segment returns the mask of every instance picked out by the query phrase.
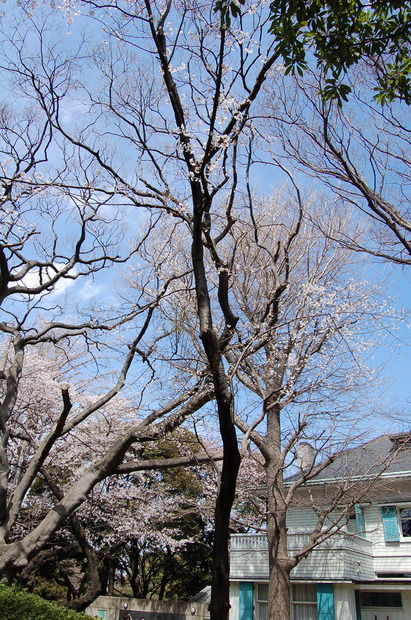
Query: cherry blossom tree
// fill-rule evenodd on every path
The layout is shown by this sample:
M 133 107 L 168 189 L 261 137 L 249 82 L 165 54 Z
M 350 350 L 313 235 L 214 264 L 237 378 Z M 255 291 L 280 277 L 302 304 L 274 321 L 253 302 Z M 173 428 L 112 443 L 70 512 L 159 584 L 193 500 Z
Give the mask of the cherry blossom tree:
M 44 587 L 44 580 L 37 585 L 39 576 L 44 575 L 51 582 L 64 580 L 68 598 L 67 607 L 81 609 L 105 587 L 114 592 L 116 569 L 126 575 L 134 595 L 138 597 L 171 595 L 189 587 L 184 581 L 184 569 L 193 580 L 192 587 L 198 588 L 199 577 L 196 572 L 202 568 L 202 580 L 207 577 L 210 559 L 213 511 L 218 479 L 218 466 L 202 465 L 205 453 L 218 455 L 215 445 L 199 444 L 195 435 L 180 429 L 169 439 L 133 445 L 116 474 L 95 485 L 87 499 L 19 574 L 19 581 L 29 587 Z M 118 396 L 55 442 L 32 484 L 9 535 L 10 542 L 23 540 L 36 528 L 76 481 L 80 480 L 92 461 L 103 459 L 114 437 L 126 433 L 134 421 L 135 409 L 132 403 Z M 66 354 L 50 358 L 50 345 L 31 349 L 27 356 L 20 381 L 19 394 L 9 425 L 11 432 L 9 449 L 15 486 L 30 464 L 35 448 L 44 432 L 59 416 L 57 368 L 61 374 L 68 363 Z M 251 476 L 254 484 L 257 478 L 255 469 L 251 474 L 245 462 L 241 476 L 238 501 L 241 506 L 239 526 L 234 521 L 232 527 L 243 529 L 247 524 L 247 493 L 255 493 L 250 484 L 243 484 Z M 85 408 L 96 399 L 85 392 L 76 396 Z M 39 355 L 43 363 L 42 374 L 38 373 Z M 251 524 L 255 528 L 254 512 Z M 189 467 L 183 467 L 188 462 L 194 463 Z
M 254 217 L 247 230 L 244 225 L 236 249 L 236 266 L 244 275 L 232 284 L 240 318 L 237 341 L 225 353 L 236 378 L 255 398 L 249 398 L 250 413 L 247 418 L 237 410 L 235 421 L 243 434 L 242 445 L 244 451 L 251 440 L 264 458 L 267 494 L 267 535 L 269 564 L 268 618 L 288 620 L 290 612 L 290 572 L 307 553 L 345 523 L 350 510 L 362 492 L 347 478 L 330 499 L 321 506 L 313 505 L 319 521 L 304 548 L 290 555 L 287 545 L 286 513 L 297 500 L 299 489 L 331 462 L 333 455 L 361 438 L 366 423 L 367 400 L 378 394 L 376 368 L 368 367 L 366 361 L 384 337 L 384 326 L 392 323 L 389 306 L 384 310 L 381 286 L 361 279 L 357 255 L 323 235 L 316 227 L 317 220 L 335 230 L 346 227 L 335 218 L 326 223 L 325 208 L 311 206 L 309 220 L 304 216 L 305 205 L 299 191 L 295 198 L 281 199 L 267 207 L 267 201 L 254 205 Z M 289 487 L 284 481 L 295 471 L 297 444 L 308 441 L 313 445 L 311 462 Z M 344 506 L 338 514 L 338 505 Z
M 64 581 L 67 585 L 67 606 L 79 609 L 95 597 L 96 588 L 103 593 L 114 594 L 119 578 L 125 575 L 135 598 L 172 596 L 174 591 L 179 592 L 189 587 L 190 572 L 195 570 L 195 561 L 201 562 L 204 570 L 201 577 L 197 574 L 197 585 L 207 579 L 211 548 L 206 542 L 211 533 L 211 518 L 216 486 L 208 483 L 208 471 L 201 464 L 200 446 L 196 438 L 185 431 L 180 431 L 176 437 L 129 451 L 132 458 L 141 462 L 144 471 L 134 472 L 130 461 L 123 464 L 131 471 L 108 478 L 95 486 L 86 501 L 69 521 L 53 537 L 45 549 L 34 557 L 19 575 L 19 582 L 36 589 L 41 575 L 53 575 L 48 581 Z M 68 437 L 62 448 L 55 450 L 35 481 L 15 527 L 18 537 L 29 532 L 40 521 L 76 478 L 80 477 L 91 454 L 103 453 L 116 423 L 125 428 L 128 403 L 121 402 L 115 407 L 106 407 L 101 417 Z M 175 461 L 196 453 L 200 458 L 197 466 L 166 469 Z
M 153 448 L 168 432 L 160 426 L 167 420 L 168 430 L 179 426 L 187 416 L 181 408 L 171 418 L 152 424 L 157 418 L 157 412 L 140 420 L 139 408 L 133 401 L 118 397 L 104 400 L 84 390 L 78 393 L 68 385 L 62 389 L 76 401 L 77 410 L 71 418 L 62 420 L 59 399 L 61 377 L 72 380 L 78 374 L 78 366 L 61 344 L 58 351 L 48 344 L 29 349 L 20 375 L 16 401 L 7 424 L 9 439 L 6 453 L 10 469 L 6 518 L 2 524 L 8 544 L 3 544 L 4 564 L 7 570 L 10 555 L 23 544 L 28 546 L 18 557 L 22 567 L 29 561 L 19 578 L 32 584 L 36 573 L 44 563 L 56 562 L 62 556 L 88 560 L 88 584 L 83 594 L 68 604 L 73 608 L 82 608 L 93 600 L 103 587 L 99 564 L 104 558 L 103 547 L 118 548 L 135 535 L 153 545 L 177 549 L 189 543 L 178 524 L 178 519 L 190 509 L 184 493 L 173 493 L 171 482 L 159 481 L 159 474 L 150 474 L 150 470 L 194 464 L 197 468 L 210 460 L 193 435 L 190 443 L 182 433 L 173 453 Z M 68 511 L 58 528 L 49 526 L 50 514 L 65 510 L 67 498 L 77 495 L 79 510 L 75 515 Z M 125 457 L 117 460 L 116 466 L 110 465 L 102 477 L 100 469 L 107 459 L 118 451 L 119 445 Z M 27 542 L 34 540 L 42 534 L 43 540 L 34 553 Z M 145 436 L 134 440 L 137 427 Z M 44 368 L 39 373 L 39 361 Z M 187 472 L 187 480 L 194 475 Z M 76 587 L 70 584 L 73 594 Z M 76 366 L 74 374 L 69 369 Z M 58 536 L 52 536 L 59 529 Z

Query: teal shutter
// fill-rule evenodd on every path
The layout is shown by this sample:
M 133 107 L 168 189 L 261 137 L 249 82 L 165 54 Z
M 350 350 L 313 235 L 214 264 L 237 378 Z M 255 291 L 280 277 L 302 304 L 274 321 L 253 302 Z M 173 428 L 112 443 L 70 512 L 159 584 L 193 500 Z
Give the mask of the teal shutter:
M 355 506 L 356 525 L 356 529 L 358 534 L 365 534 L 365 528 L 364 511 L 363 507 L 357 504 Z
M 318 616 L 318 620 L 335 620 L 334 607 L 334 601 L 333 584 L 317 584 L 317 600 Z
M 361 610 L 360 593 L 357 589 L 355 592 L 355 598 L 356 616 L 356 620 L 361 620 Z
M 382 506 L 382 516 L 384 536 L 386 542 L 399 542 L 399 533 L 397 513 L 396 506 Z
M 246 582 L 240 582 L 239 587 L 239 620 L 253 620 L 253 584 Z

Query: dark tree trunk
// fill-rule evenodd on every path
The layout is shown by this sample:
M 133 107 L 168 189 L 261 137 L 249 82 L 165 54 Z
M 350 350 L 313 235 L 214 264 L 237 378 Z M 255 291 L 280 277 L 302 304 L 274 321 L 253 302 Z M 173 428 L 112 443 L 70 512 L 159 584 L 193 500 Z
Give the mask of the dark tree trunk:
M 130 569 L 129 577 L 129 581 L 132 591 L 134 598 L 143 598 L 141 591 L 139 576 L 139 564 L 140 550 L 136 547 L 134 550 L 133 547 L 129 553 L 129 571 Z
M 78 544 L 72 544 L 64 547 L 48 549 L 39 552 L 16 576 L 17 583 L 23 586 L 26 590 L 32 591 L 35 585 L 35 581 L 38 572 L 46 563 L 57 564 L 60 560 L 68 558 L 83 558 L 83 553 Z
M 107 584 L 106 588 L 106 592 L 108 596 L 114 596 L 115 592 L 115 575 L 116 563 L 112 561 L 110 561 L 108 565 Z
M 240 456 L 238 450 L 236 434 L 231 432 L 229 425 L 225 432 L 225 442 L 223 466 L 220 486 L 216 503 L 215 516 L 215 534 L 213 550 L 212 590 L 210 608 L 210 620 L 228 619 L 229 604 L 229 529 L 231 509 L 234 501 L 237 477 L 240 463 Z
M 228 620 L 229 604 L 229 534 L 230 516 L 235 494 L 237 477 L 241 459 L 238 446 L 233 411 L 233 398 L 223 364 L 222 351 L 230 339 L 238 319 L 229 310 L 227 282 L 219 281 L 219 303 L 225 318 L 224 338 L 219 339 L 213 324 L 211 305 L 208 290 L 204 261 L 203 230 L 203 217 L 208 211 L 211 205 L 206 206 L 206 197 L 197 184 L 193 183 L 193 229 L 192 260 L 196 285 L 197 307 L 200 324 L 200 336 L 208 361 L 212 377 L 219 418 L 220 433 L 223 443 L 223 465 L 215 512 L 215 536 L 213 548 L 213 561 L 210 612 L 210 620 Z

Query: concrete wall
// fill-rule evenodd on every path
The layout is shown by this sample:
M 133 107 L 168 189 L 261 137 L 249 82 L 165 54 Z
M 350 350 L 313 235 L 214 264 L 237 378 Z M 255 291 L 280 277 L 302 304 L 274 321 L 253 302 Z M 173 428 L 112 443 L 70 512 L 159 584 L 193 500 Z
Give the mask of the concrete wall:
M 208 604 L 193 602 L 162 601 L 116 597 L 100 596 L 86 609 L 86 613 L 93 617 L 103 618 L 106 620 L 124 620 L 129 614 L 133 620 L 209 620 Z M 195 609 L 194 614 L 190 611 Z

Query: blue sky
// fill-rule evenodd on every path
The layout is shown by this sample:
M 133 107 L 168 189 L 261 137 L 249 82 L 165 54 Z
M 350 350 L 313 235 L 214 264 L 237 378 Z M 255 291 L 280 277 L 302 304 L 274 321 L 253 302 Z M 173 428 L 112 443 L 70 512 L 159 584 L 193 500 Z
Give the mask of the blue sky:
M 392 405 L 399 410 L 404 410 L 404 415 L 408 413 L 409 419 L 408 425 L 411 429 L 411 418 L 409 410 L 411 406 L 411 294 L 411 267 L 406 267 L 402 268 L 396 267 L 394 271 L 393 283 L 390 291 L 393 296 L 397 297 L 398 305 L 403 307 L 408 310 L 408 315 L 399 324 L 399 328 L 396 337 L 398 348 L 391 351 L 386 349 L 380 351 L 381 360 L 387 363 L 384 373 L 388 377 L 393 377 L 388 381 L 387 390 L 388 401 L 392 398 Z
M 387 377 L 386 400 L 395 409 L 406 411 L 406 401 L 411 398 L 411 365 L 410 326 L 411 320 L 408 316 L 399 327 L 395 337 L 398 344 L 389 348 L 382 346 L 376 359 L 377 363 L 387 364 L 384 373 Z M 398 297 L 398 307 L 402 305 L 411 308 L 411 294 L 410 267 L 402 269 L 396 266 L 393 270 L 393 287 L 388 293 L 394 297 Z M 79 282 L 74 285 L 77 296 L 86 300 L 94 297 L 107 301 L 106 291 L 111 282 L 112 276 L 106 273 L 102 273 L 91 286 L 87 283 L 83 286 Z M 64 120 L 69 124 L 79 112 L 85 112 L 81 100 L 64 109 Z M 270 189 L 273 184 L 273 169 L 269 168 L 266 180 L 261 177 L 260 182 L 266 181 L 265 186 Z M 67 36 L 67 46 L 72 45 L 76 36 L 74 32 L 71 38 Z M 381 265 L 377 262 L 374 268 L 377 275 Z M 65 24 L 62 22 L 62 33 L 65 32 Z M 281 180 L 277 179 L 279 185 Z

